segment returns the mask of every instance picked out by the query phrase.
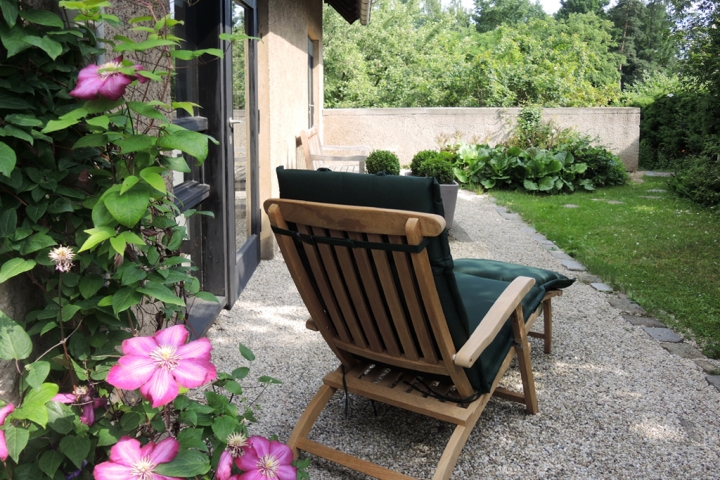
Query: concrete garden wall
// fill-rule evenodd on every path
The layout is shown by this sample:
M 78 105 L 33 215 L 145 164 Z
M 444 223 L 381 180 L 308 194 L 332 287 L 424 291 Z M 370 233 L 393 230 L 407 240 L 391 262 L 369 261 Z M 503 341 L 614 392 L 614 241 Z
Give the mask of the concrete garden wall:
M 323 142 L 328 145 L 368 145 L 376 149 L 393 150 L 400 158 L 401 164 L 409 164 L 414 154 L 421 150 L 438 148 L 438 137 L 452 138 L 457 135 L 462 141 L 496 144 L 507 139 L 516 122 L 520 108 L 396 108 L 374 109 L 323 109 Z M 640 108 L 549 108 L 543 110 L 543 121 L 551 121 L 563 128 L 570 127 L 599 139 L 598 143 L 608 147 L 620 157 L 628 171 L 634 171 L 638 168 Z

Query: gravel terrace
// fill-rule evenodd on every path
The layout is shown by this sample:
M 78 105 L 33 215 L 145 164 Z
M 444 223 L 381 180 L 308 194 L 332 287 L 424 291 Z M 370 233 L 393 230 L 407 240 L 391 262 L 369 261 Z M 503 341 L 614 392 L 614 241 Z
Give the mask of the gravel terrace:
M 532 339 L 532 356 L 540 413 L 531 417 L 523 413 L 523 405 L 496 399 L 490 401 L 461 454 L 451 478 L 464 479 L 493 478 L 640 478 L 645 479 L 720 478 L 720 392 L 706 382 L 703 372 L 693 361 L 670 354 L 638 327 L 630 325 L 608 301 L 609 296 L 578 281 L 554 302 L 554 334 L 552 355 L 542 354 L 541 339 Z M 254 399 L 254 379 L 263 374 L 281 379 L 284 384 L 271 386 L 259 400 L 258 423 L 250 427 L 251 434 L 274 435 L 286 442 L 297 419 L 321 384 L 322 376 L 339 364 L 318 333 L 304 329 L 308 314 L 281 258 L 262 262 L 232 311 L 224 311 L 208 334 L 214 345 L 213 358 L 219 369 L 226 372 L 247 364 L 236 349 L 239 341 L 252 349 L 258 359 L 252 362 L 250 375 L 243 384 L 250 399 Z M 351 395 L 349 417 L 345 418 L 343 393 L 337 392 L 321 416 L 309 438 L 415 477 L 430 478 L 454 426 L 378 403 L 376 417 L 369 401 Z M 488 197 L 460 191 L 455 219 L 459 234 L 450 232 L 454 258 L 480 257 L 525 264 L 571 274 L 518 223 L 501 217 Z M 309 472 L 312 479 L 356 479 L 369 478 L 314 457 Z M 519 371 L 512 367 L 502 382 L 508 388 L 521 389 Z

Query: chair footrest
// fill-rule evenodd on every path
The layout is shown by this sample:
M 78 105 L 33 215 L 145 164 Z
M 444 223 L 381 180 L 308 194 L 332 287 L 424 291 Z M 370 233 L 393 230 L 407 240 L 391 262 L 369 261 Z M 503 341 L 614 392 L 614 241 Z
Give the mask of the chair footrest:
M 308 439 L 303 438 L 297 441 L 296 448 L 326 459 L 330 461 L 347 467 L 353 470 L 361 472 L 376 478 L 387 480 L 415 480 L 414 478 L 394 471 L 370 462 L 352 456 Z

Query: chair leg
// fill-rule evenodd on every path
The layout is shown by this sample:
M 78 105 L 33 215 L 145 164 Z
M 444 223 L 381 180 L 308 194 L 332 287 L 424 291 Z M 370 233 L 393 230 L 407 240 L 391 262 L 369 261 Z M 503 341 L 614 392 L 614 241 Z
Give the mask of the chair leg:
M 538 411 L 538 407 L 533 374 L 531 367 L 530 354 L 530 349 L 524 322 L 522 307 L 518 306 L 512 318 L 512 324 L 519 367 L 522 381 L 526 407 L 526 413 L 535 415 Z
M 458 425 L 449 440 L 439 462 L 432 480 L 448 480 L 450 477 L 460 454 L 467 441 L 468 437 L 472 430 L 472 426 L 468 426 Z
M 544 354 L 551 354 L 552 334 L 552 307 L 550 299 L 543 301 L 543 310 L 544 332 Z
M 287 443 L 292 450 L 294 459 L 298 458 L 299 452 L 297 445 L 300 440 L 306 438 L 315 422 L 326 405 L 337 389 L 324 384 L 319 390 L 308 405 L 298 421 Z

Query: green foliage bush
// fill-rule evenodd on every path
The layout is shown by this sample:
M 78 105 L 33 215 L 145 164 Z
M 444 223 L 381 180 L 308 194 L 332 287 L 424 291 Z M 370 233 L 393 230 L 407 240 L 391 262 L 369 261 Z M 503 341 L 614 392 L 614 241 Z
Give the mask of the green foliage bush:
M 713 207 L 720 205 L 720 144 L 715 143 L 707 147 L 702 155 L 689 158 L 678 165 L 675 176 L 670 178 L 668 182 L 669 188 L 679 195 L 689 198 L 702 206 Z
M 417 175 L 425 177 L 433 177 L 441 184 L 452 184 L 454 180 L 453 164 L 439 153 L 434 156 L 426 160 L 420 164 L 417 170 Z
M 410 165 L 410 168 L 412 175 L 417 176 L 419 175 L 418 171 L 421 164 L 427 160 L 435 157 L 439 152 L 432 150 L 424 150 L 415 154 Z
M 384 150 L 374 150 L 368 157 L 366 161 L 366 168 L 368 173 L 373 174 L 384 172 L 390 175 L 399 175 L 400 169 L 400 165 L 398 157 L 392 152 Z

